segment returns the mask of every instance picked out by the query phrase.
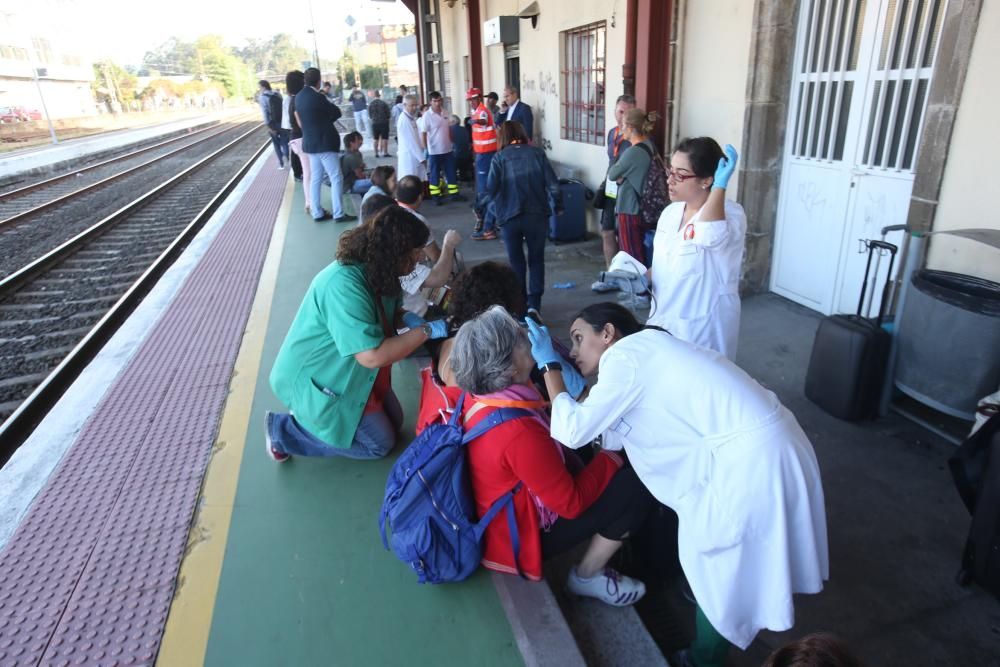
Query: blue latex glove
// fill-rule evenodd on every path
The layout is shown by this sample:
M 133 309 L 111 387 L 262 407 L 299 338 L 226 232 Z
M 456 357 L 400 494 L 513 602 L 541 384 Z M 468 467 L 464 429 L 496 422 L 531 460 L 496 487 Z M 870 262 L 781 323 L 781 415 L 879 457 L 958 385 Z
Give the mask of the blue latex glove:
M 724 150 L 726 157 L 720 158 L 718 166 L 714 176 L 714 181 L 712 189 L 719 188 L 726 189 L 729 181 L 735 171 L 738 159 L 738 155 L 736 150 L 731 144 L 727 144 Z
M 562 372 L 564 383 L 569 394 L 575 399 L 579 397 L 586 387 L 586 383 L 583 377 L 571 362 L 563 358 L 561 361 L 563 369 Z
M 431 332 L 430 339 L 438 339 L 447 338 L 449 329 L 447 321 L 443 319 L 435 320 L 426 323 L 430 326 Z
M 403 322 L 406 327 L 412 329 L 417 328 L 425 322 L 424 318 L 410 311 L 404 311 L 402 317 Z
M 546 364 L 556 362 L 560 362 L 561 358 L 554 349 L 547 327 L 539 325 L 530 318 L 527 318 L 528 336 L 531 343 L 531 353 L 538 367 L 541 368 Z

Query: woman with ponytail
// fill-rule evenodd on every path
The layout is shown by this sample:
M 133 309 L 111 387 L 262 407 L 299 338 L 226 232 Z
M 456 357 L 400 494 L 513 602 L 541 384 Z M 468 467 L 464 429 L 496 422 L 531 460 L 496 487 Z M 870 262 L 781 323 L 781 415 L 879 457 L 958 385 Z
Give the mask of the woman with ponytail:
M 641 223 L 640 206 L 644 191 L 647 174 L 657 149 L 650 135 L 659 116 L 656 112 L 647 112 L 640 108 L 634 108 L 625 113 L 623 136 L 631 145 L 608 171 L 607 178 L 609 183 L 617 183 L 615 211 L 618 225 L 618 240 L 620 248 L 643 264 L 648 266 L 644 245 L 645 232 L 650 231 Z

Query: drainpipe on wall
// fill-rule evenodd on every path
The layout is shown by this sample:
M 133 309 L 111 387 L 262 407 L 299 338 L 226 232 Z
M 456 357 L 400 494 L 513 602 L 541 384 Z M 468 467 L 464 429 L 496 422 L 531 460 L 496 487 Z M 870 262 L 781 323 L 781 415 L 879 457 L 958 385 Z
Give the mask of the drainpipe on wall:
M 673 148 L 679 141 L 679 105 L 677 104 L 680 94 L 681 83 L 680 79 L 682 50 L 681 45 L 683 26 L 686 14 L 686 0 L 677 0 L 673 3 L 668 51 L 669 68 L 668 73 L 665 121 L 667 125 L 665 129 L 665 153 L 669 155 Z
M 636 56 L 636 45 L 638 0 L 628 0 L 626 12 L 626 36 L 624 61 L 622 71 L 624 94 L 635 95 L 635 84 L 636 70 L 635 66 Z
M 483 90 L 482 51 L 482 40 L 481 36 L 482 22 L 480 16 L 479 0 L 469 0 L 467 6 L 469 48 L 471 87 L 477 87 Z

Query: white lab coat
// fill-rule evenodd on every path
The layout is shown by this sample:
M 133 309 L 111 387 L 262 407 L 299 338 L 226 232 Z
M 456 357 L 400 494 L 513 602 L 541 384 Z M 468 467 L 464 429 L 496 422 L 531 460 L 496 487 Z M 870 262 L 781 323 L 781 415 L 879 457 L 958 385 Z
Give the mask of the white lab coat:
M 744 649 L 761 629 L 786 630 L 794 624 L 792 593 L 819 593 L 828 575 L 826 519 L 820 474 L 813 447 L 791 413 L 767 390 L 718 352 L 693 345 L 659 331 L 647 329 L 618 341 L 600 358 L 598 382 L 580 404 L 562 392 L 552 402 L 551 437 L 570 447 L 579 448 L 601 434 L 605 448 L 625 450 L 639 478 L 659 501 L 675 510 L 679 517 L 679 554 L 683 570 L 706 617 L 727 640 Z
M 424 148 L 422 144 L 416 119 L 404 111 L 397 120 L 398 160 L 396 177 L 398 181 L 408 175 L 415 175 L 422 181 L 427 180 L 424 158 Z
M 681 202 L 670 204 L 662 213 L 655 233 L 652 265 L 652 309 L 647 322 L 666 329 L 679 338 L 722 353 L 731 360 L 735 360 L 739 329 L 740 311 L 739 284 L 746 229 L 746 216 L 742 207 L 734 201 L 725 200 L 725 220 L 705 221 L 700 219 L 703 208 L 687 224 L 682 225 L 685 204 Z

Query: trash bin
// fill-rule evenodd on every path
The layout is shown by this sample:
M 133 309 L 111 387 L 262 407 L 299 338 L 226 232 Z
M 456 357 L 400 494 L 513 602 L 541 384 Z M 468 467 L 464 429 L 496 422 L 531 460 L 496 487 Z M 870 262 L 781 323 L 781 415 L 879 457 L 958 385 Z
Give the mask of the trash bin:
M 924 269 L 913 274 L 898 328 L 898 347 L 895 377 L 896 387 L 916 400 L 937 410 L 962 419 L 973 421 L 977 400 L 997 390 L 1000 380 L 1000 284 L 972 276 L 942 271 Z

